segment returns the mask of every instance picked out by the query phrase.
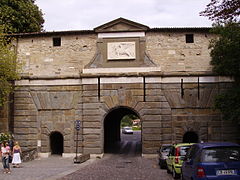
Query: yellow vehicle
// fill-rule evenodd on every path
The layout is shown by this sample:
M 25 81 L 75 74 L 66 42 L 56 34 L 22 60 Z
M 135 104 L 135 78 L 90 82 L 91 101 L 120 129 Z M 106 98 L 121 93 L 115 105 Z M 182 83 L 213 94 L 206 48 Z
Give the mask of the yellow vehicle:
M 183 161 L 184 158 L 188 150 L 194 143 L 179 143 L 181 144 L 176 144 L 172 145 L 167 158 L 166 160 L 167 166 L 167 171 L 168 173 L 172 173 L 174 179 L 179 178 L 181 173 L 181 168 Z

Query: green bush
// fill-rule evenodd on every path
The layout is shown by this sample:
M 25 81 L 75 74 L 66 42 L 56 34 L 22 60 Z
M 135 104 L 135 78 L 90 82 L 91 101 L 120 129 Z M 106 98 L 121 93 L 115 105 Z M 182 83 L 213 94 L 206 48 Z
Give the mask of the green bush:
M 141 127 L 137 126 L 134 126 L 132 127 L 133 131 L 136 130 L 141 130 Z
M 11 134 L 7 133 L 0 133 L 0 143 L 3 143 L 5 140 L 5 142 L 9 140 L 11 138 Z

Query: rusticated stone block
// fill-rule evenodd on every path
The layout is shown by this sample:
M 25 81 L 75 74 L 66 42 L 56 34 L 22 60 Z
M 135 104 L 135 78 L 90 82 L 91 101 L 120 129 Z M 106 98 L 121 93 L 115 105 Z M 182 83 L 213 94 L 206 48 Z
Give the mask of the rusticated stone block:
M 163 122 L 157 121 L 158 122 L 154 121 L 156 122 L 152 121 L 148 122 L 150 121 L 144 121 L 143 123 L 142 121 L 142 126 L 145 128 L 154 128 L 161 127 L 162 123 Z
M 92 116 L 93 115 L 99 115 L 99 110 L 97 109 L 85 109 L 84 108 L 83 113 L 85 116 L 88 115 Z
M 74 163 L 82 163 L 90 159 L 90 154 L 84 154 L 79 156 L 78 156 L 74 158 Z
M 83 89 L 82 87 L 83 91 L 96 90 L 97 92 L 98 88 L 98 85 L 96 84 L 92 84 L 94 85 L 83 85 Z M 104 86 L 103 87 L 104 89 Z
M 101 118 L 100 120 L 99 115 L 83 115 L 83 121 L 85 122 L 89 121 L 90 122 L 100 122 Z
M 83 93 L 83 97 L 98 97 L 98 91 L 83 91 L 82 95 Z
M 83 122 L 83 127 L 86 128 L 92 128 L 101 127 L 101 123 L 99 122 Z
M 162 131 L 160 127 L 150 128 L 152 127 L 143 127 L 142 129 L 142 133 L 145 134 L 145 133 L 148 134 L 160 134 Z
M 101 129 L 93 128 L 95 129 L 91 128 L 84 128 L 83 130 L 83 134 L 87 135 L 85 134 L 91 134 L 89 135 L 94 134 L 99 134 L 100 136 L 101 132 Z
M 99 154 L 103 153 L 103 149 L 99 148 L 94 148 L 84 147 L 83 152 L 84 154 L 86 152 L 90 154 Z

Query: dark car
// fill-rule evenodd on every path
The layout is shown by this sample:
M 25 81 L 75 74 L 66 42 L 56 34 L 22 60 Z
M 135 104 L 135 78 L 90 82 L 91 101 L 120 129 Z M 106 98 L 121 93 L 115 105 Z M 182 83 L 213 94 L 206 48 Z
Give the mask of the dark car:
M 185 158 L 182 166 L 182 170 L 181 179 L 184 180 L 240 180 L 240 145 L 234 143 L 222 142 L 216 143 L 199 143 L 192 146 L 189 150 Z
M 166 167 L 166 161 L 167 155 L 168 155 L 171 148 L 171 145 L 169 144 L 162 144 L 162 145 L 157 152 L 158 152 L 159 160 L 159 165 L 161 169 L 167 168 Z

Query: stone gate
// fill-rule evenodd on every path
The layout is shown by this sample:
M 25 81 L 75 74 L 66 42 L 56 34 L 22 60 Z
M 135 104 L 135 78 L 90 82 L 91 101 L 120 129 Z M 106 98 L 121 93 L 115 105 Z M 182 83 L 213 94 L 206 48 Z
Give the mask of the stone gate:
M 219 112 L 212 110 L 215 95 L 231 86 L 232 80 L 227 77 L 222 77 L 214 75 L 211 70 L 208 45 L 210 39 L 217 37 L 209 32 L 210 28 L 150 28 L 146 26 L 123 18 L 119 18 L 96 28 L 94 30 L 32 33 L 16 35 L 18 60 L 24 63 L 22 79 L 14 83 L 18 86 L 15 92 L 13 100 L 13 117 L 3 115 L 1 120 L 5 122 L 1 128 L 11 130 L 24 149 L 36 148 L 40 156 L 47 156 L 54 151 L 55 137 L 63 149 L 59 152 L 65 156 L 73 156 L 76 148 L 76 138 L 75 121 L 80 119 L 81 125 L 79 136 L 79 153 L 103 154 L 108 143 L 120 140 L 120 122 L 122 117 L 127 114 L 135 114 L 141 120 L 142 130 L 142 155 L 155 154 L 161 144 L 188 141 L 239 141 L 238 125 L 223 119 Z

